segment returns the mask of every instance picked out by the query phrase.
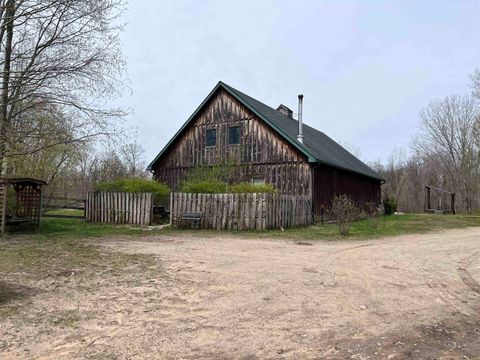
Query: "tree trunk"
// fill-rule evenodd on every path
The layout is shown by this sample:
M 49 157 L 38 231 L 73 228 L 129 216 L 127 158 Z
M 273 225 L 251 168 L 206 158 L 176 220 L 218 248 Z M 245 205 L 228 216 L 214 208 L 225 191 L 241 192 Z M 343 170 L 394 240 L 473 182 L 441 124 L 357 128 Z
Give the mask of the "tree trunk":
M 0 109 L 0 175 L 4 176 L 5 166 L 5 157 L 7 150 L 7 138 L 9 123 L 8 114 L 10 77 L 12 49 L 15 8 L 15 0 L 8 0 L 6 4 L 5 15 L 3 24 L 6 36 L 4 63 L 2 81 L 2 89 Z

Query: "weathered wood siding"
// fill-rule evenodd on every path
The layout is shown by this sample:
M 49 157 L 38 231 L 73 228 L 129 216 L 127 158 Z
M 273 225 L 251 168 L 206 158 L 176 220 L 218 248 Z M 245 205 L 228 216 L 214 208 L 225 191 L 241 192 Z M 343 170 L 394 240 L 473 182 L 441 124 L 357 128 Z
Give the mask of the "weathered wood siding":
M 272 183 L 281 193 L 288 194 L 311 195 L 311 169 L 304 156 L 299 154 L 297 150 L 234 98 L 221 88 L 190 124 L 183 133 L 157 163 L 153 168 L 155 178 L 168 184 L 173 190 L 178 191 L 188 171 L 193 167 L 214 165 L 225 161 L 241 164 L 237 169 L 239 180 L 250 181 L 253 176 L 261 176 L 265 178 L 266 183 Z M 241 130 L 240 145 L 228 145 L 228 130 L 229 126 L 240 126 Z M 206 147 L 206 130 L 216 128 L 217 134 L 217 144 L 213 147 Z
M 241 194 L 207 194 L 171 193 L 171 225 L 176 226 L 181 224 L 181 217 L 183 213 L 202 212 L 201 227 L 206 229 L 227 230 L 261 230 L 305 226 L 313 223 L 311 196 L 297 195 L 265 194 L 245 193 Z
M 350 172 L 324 165 L 319 165 L 313 169 L 313 207 L 315 215 L 319 215 L 322 204 L 326 208 L 330 208 L 333 196 L 346 194 L 360 206 L 362 206 L 366 203 L 380 203 L 381 199 L 380 189 L 381 187 L 380 181 L 363 176 Z

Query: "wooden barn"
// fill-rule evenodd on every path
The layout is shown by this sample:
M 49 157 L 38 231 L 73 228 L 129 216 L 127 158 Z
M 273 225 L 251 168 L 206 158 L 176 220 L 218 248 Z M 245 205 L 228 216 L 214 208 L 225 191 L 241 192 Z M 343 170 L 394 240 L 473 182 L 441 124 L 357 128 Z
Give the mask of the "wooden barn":
M 334 195 L 346 194 L 360 205 L 369 202 L 380 203 L 380 189 L 383 179 L 369 167 L 322 132 L 302 123 L 302 102 L 303 96 L 299 94 L 299 111 L 298 120 L 293 118 L 293 111 L 283 105 L 274 109 L 220 81 L 206 98 L 151 163 L 148 168 L 157 180 L 167 183 L 175 190 L 179 190 L 183 180 L 190 169 L 200 166 L 210 166 L 220 163 L 235 160 L 238 165 L 237 180 L 257 183 L 272 183 L 280 193 L 295 195 L 312 195 L 314 213 L 319 214 L 322 206 L 328 208 Z

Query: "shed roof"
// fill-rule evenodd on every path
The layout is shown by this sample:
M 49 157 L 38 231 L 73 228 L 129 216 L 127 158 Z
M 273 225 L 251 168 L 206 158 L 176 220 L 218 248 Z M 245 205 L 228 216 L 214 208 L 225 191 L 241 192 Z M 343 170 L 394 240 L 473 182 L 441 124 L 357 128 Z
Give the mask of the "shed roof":
M 147 168 L 152 169 L 153 165 L 157 162 L 178 136 L 180 135 L 190 122 L 219 88 L 223 88 L 266 123 L 275 131 L 307 157 L 308 161 L 314 163 L 319 163 L 350 171 L 372 178 L 379 180 L 383 180 L 376 172 L 325 134 L 303 123 L 303 144 L 297 141 L 298 127 L 298 121 L 287 116 L 265 104 L 220 81 L 182 127 L 168 143 Z
M 0 177 L 0 183 L 6 183 L 14 185 L 19 184 L 26 184 L 43 186 L 46 185 L 46 182 L 42 180 L 26 177 L 10 177 L 6 176 L 8 177 Z

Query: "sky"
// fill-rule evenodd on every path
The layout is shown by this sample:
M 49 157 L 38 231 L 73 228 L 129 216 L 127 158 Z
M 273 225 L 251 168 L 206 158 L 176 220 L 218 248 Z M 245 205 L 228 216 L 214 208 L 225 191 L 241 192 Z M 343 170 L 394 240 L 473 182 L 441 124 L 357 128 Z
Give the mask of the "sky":
M 452 94 L 463 94 L 470 91 L 469 76 L 480 63 L 480 1 L 313 1 L 251 0 L 233 1 L 131 0 L 123 17 L 126 27 L 122 35 L 122 48 L 127 62 L 130 93 L 121 99 L 123 106 L 132 110 L 126 121 L 129 126 L 137 129 L 139 143 L 145 148 L 146 163 L 151 161 L 220 80 L 275 108 L 282 103 L 297 111 L 297 94 L 304 94 L 303 121 L 324 132 L 335 140 L 359 152 L 361 159 L 368 162 L 385 161 L 395 148 L 407 148 L 420 125 L 419 112 L 433 100 Z

